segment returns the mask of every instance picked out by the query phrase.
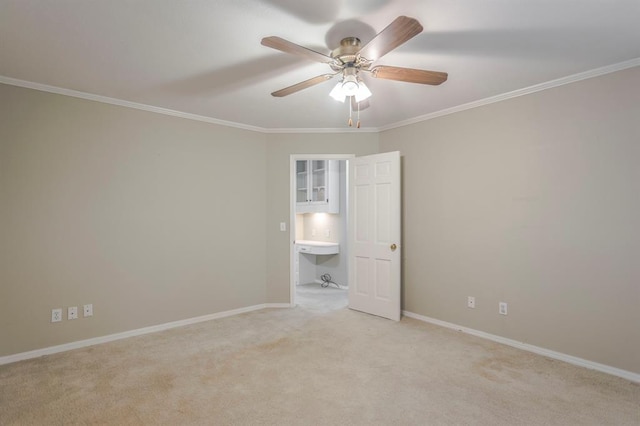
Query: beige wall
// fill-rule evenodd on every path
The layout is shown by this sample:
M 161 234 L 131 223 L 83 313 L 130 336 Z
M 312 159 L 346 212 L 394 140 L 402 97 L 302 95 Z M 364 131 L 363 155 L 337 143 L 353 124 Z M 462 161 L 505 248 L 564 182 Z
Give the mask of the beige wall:
M 269 134 L 267 138 L 267 182 L 268 190 L 267 227 L 267 301 L 271 303 L 289 303 L 290 297 L 290 261 L 289 248 L 293 241 L 293 237 L 287 232 L 279 232 L 279 222 L 287 222 L 287 229 L 290 229 L 290 155 L 295 154 L 347 154 L 366 155 L 378 152 L 379 135 L 375 133 L 368 133 L 355 131 L 341 134 L 328 133 L 314 134 Z
M 640 261 L 640 157 L 639 98 L 640 70 L 636 68 L 377 134 L 354 131 L 342 134 L 261 134 L 19 88 L 0 84 L 0 356 L 266 302 L 289 303 L 290 233 L 278 231 L 280 221 L 289 224 L 289 158 L 291 154 L 370 154 L 398 149 L 403 155 L 403 309 L 423 315 L 640 373 Z M 74 306 L 93 302 L 95 317 L 50 324 L 51 308 Z M 497 315 L 497 302 L 509 302 L 509 316 Z M 477 308 L 466 309 L 466 296 L 475 296 Z
M 262 303 L 266 300 L 265 214 L 266 210 L 266 136 L 261 134 L 4 85 L 0 85 L 0 356 Z M 92 302 L 95 316 L 68 321 L 50 324 L 51 308 L 83 305 Z M 246 250 L 251 244 L 261 249 Z
M 640 367 L 640 93 L 640 68 L 634 68 L 381 133 L 380 151 L 400 150 L 403 162 L 404 306 L 405 310 L 638 373 Z M 509 316 L 498 315 L 498 301 L 508 302 Z M 466 308 L 466 296 L 476 296 L 476 309 Z

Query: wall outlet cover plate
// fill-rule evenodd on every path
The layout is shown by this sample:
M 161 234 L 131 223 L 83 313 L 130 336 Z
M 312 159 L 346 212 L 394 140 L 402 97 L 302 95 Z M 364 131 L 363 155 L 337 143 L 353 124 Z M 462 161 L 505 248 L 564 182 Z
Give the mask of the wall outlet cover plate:
M 62 321 L 62 309 L 60 308 L 56 309 L 52 309 L 51 320 L 52 324 L 54 322 L 58 322 Z
M 77 307 L 69 307 L 68 310 L 68 320 L 78 319 L 78 311 Z
M 83 316 L 85 317 L 89 317 L 93 315 L 93 308 L 92 304 L 85 304 L 83 307 Z

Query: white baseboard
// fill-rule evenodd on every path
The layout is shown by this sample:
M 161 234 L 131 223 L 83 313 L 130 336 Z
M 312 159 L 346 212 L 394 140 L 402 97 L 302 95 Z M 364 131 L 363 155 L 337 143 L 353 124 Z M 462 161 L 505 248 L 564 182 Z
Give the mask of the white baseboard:
M 268 303 L 263 307 L 268 308 L 289 308 L 294 307 L 296 306 L 289 303 Z
M 633 382 L 640 383 L 640 374 L 620 369 L 551 350 L 539 347 L 481 331 L 461 326 L 407 311 L 403 311 L 404 316 L 455 330 L 520 349 L 579 366 L 602 372 L 623 378 Z
M 153 333 L 179 327 L 231 316 L 253 311 L 269 308 L 288 308 L 292 306 L 288 303 L 267 303 L 206 315 L 142 328 L 114 334 L 73 342 L 6 356 L 0 357 L 0 365 L 11 363 L 57 353 L 118 340 L 141 335 Z
M 95 345 L 141 335 L 153 333 L 187 325 L 213 320 L 263 309 L 280 308 L 292 308 L 291 303 L 267 303 L 177 321 L 84 340 L 69 343 L 6 356 L 0 357 L 0 365 L 6 364 Z M 424 316 L 407 311 L 402 311 L 405 316 L 458 331 L 538 354 L 579 366 L 614 375 L 640 384 L 640 374 L 583 359 L 499 336 Z

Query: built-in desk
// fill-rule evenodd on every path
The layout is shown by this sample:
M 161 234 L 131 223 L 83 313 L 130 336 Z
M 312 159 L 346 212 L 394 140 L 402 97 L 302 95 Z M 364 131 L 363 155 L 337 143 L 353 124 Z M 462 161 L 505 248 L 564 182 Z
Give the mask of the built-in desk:
M 316 255 L 334 255 L 339 253 L 339 243 L 326 242 L 306 240 L 295 240 L 295 285 L 303 284 L 317 281 L 316 274 Z

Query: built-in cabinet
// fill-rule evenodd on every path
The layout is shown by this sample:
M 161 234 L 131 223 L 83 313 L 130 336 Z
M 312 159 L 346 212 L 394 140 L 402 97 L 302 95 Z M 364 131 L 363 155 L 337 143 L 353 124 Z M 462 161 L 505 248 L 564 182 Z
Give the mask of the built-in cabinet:
M 322 284 L 322 276 L 329 276 L 332 281 L 342 286 L 348 286 L 347 260 L 348 256 L 347 237 L 347 210 L 346 205 L 348 165 L 345 159 L 336 160 L 330 159 L 315 159 L 311 156 L 294 158 L 291 165 L 292 207 L 295 211 L 295 225 L 291 225 L 295 232 L 294 244 L 291 261 L 292 284 L 296 286 L 315 283 Z
M 315 213 L 319 212 L 332 213 L 339 213 L 339 188 L 338 161 L 334 160 L 296 160 L 296 213 Z

